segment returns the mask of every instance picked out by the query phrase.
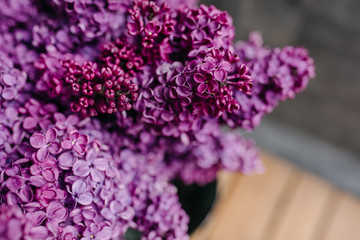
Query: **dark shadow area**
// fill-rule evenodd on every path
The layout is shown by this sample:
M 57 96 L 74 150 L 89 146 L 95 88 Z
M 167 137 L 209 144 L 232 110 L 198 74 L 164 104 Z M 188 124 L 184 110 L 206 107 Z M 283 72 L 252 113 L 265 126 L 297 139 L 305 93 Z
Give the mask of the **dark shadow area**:
M 212 208 L 214 204 L 216 196 L 216 187 L 217 181 L 214 181 L 208 184 L 203 186 L 199 186 L 196 184 L 189 185 L 185 185 L 182 181 L 176 180 L 174 183 L 178 190 L 178 194 L 180 202 L 183 208 L 189 216 L 190 219 L 188 233 L 191 234 L 204 220 L 208 215 Z

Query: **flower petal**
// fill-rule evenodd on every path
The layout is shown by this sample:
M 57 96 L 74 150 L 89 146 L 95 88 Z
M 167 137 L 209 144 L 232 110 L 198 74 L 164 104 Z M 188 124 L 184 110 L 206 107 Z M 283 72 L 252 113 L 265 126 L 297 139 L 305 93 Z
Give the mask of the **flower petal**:
M 93 195 L 89 192 L 83 194 L 81 194 L 77 200 L 78 203 L 84 205 L 88 205 L 92 203 L 93 199 Z
M 223 69 L 224 70 L 230 72 L 228 71 L 232 71 L 232 67 L 230 63 L 227 61 L 222 61 L 219 66 L 219 68 Z
M 88 142 L 88 136 L 84 135 L 80 135 L 76 140 L 77 143 L 80 144 L 87 144 Z
M 49 234 L 47 228 L 43 226 L 38 226 L 36 227 L 32 227 L 28 235 L 30 237 L 27 239 L 38 240 L 45 240 L 48 236 Z
M 17 90 L 15 88 L 11 87 L 9 88 L 5 88 L 2 93 L 2 97 L 6 100 L 11 100 L 11 99 L 15 98 L 16 94 L 17 94 Z
M 71 115 L 67 118 L 66 122 L 71 125 L 76 125 L 79 121 L 79 117 L 76 115 Z
M 124 211 L 119 214 L 120 217 L 125 220 L 130 220 L 135 216 L 135 212 L 134 208 L 126 206 Z
M 85 145 L 81 144 L 80 145 L 77 141 L 73 147 L 74 151 L 80 155 L 84 155 L 85 153 Z
M 20 190 L 18 194 L 18 197 L 25 203 L 30 202 L 32 200 L 33 196 L 33 192 L 31 188 L 30 189 L 29 185 L 24 185 Z
M 39 161 L 44 161 L 48 154 L 48 148 L 49 147 L 45 146 L 41 148 L 37 151 L 36 156 Z
M 46 181 L 50 182 L 54 182 L 56 179 L 56 175 L 55 170 L 51 169 L 46 169 L 42 171 L 42 175 Z
M 6 181 L 6 187 L 11 191 L 16 192 L 21 188 L 24 183 L 25 185 L 25 181 L 20 177 L 16 176 L 12 177 L 11 177 L 7 180 Z
M 79 195 L 83 194 L 87 189 L 88 191 L 88 186 L 86 182 L 83 180 L 80 179 L 76 181 L 72 184 L 72 190 L 73 194 L 77 194 Z
M 227 72 L 226 71 L 222 69 L 217 69 L 219 70 L 215 70 L 214 73 L 214 77 L 216 80 L 223 81 L 225 80 L 227 76 Z
M 106 240 L 111 238 L 112 236 L 112 231 L 110 227 L 103 227 L 101 231 L 99 231 L 96 235 L 97 238 L 100 239 Z
M 23 122 L 23 128 L 27 130 L 35 128 L 38 123 L 36 119 L 33 117 L 32 117 L 28 116 L 30 117 L 26 117 Z
M 57 131 L 53 128 L 49 129 L 48 129 L 45 134 L 45 138 L 47 143 L 50 143 L 55 141 L 57 135 Z
M 185 86 L 178 86 L 176 89 L 177 92 L 180 96 L 185 97 L 189 96 L 191 93 L 192 92 L 190 88 Z
M 104 218 L 108 220 L 111 220 L 116 217 L 115 216 L 109 209 L 110 208 L 102 208 L 100 212 L 100 213 Z
M 46 225 L 47 229 L 55 236 L 57 236 L 59 231 L 59 223 L 55 221 L 50 219 L 50 220 L 47 221 L 45 225 Z
M 37 212 L 28 213 L 27 215 L 30 221 L 36 226 L 38 226 L 42 224 L 42 223 L 46 218 L 46 213 L 43 211 L 35 211 Z
M 92 168 L 90 171 L 90 173 L 91 177 L 94 182 L 101 182 L 103 181 L 105 177 L 104 172 L 101 171 L 95 168 Z
M 47 208 L 46 211 L 47 214 L 50 219 L 58 223 L 60 223 L 64 221 L 66 219 L 67 215 L 67 210 L 63 205 L 63 204 L 57 201 L 52 201 Z
M 219 85 L 220 84 L 216 81 L 210 81 L 208 85 L 207 86 L 208 90 L 212 92 L 216 91 L 218 89 Z
M 21 205 L 23 206 L 21 207 L 27 212 L 34 212 L 40 209 L 41 207 L 41 205 L 37 202 L 30 202 L 26 204 Z
M 46 191 L 42 191 L 41 194 L 42 197 L 48 199 L 55 199 L 56 195 L 57 195 L 55 191 L 53 190 L 44 190 Z
M 53 142 L 53 144 L 52 142 L 48 148 L 48 151 L 52 154 L 58 154 L 61 150 L 61 148 L 59 143 Z
M 74 175 L 82 177 L 87 177 L 90 173 L 89 163 L 85 161 L 81 160 L 79 160 L 75 162 L 73 166 L 73 171 Z
M 99 158 L 95 160 L 93 164 L 94 164 L 95 168 L 100 169 L 98 170 L 105 171 L 109 166 L 109 161 L 107 159 L 103 158 Z
M 204 83 L 206 79 L 204 75 L 203 77 L 203 75 L 199 73 L 195 73 L 193 78 L 194 80 L 195 81 L 199 83 Z
M 46 184 L 47 182 L 44 178 L 43 176 L 39 175 L 35 176 L 31 176 L 30 179 L 30 184 L 36 187 L 40 187 L 39 188 Z
M 66 139 L 62 141 L 61 144 L 61 148 L 66 149 L 71 149 L 72 148 L 72 144 L 70 140 L 68 139 Z
M 206 84 L 202 83 L 197 87 L 197 91 L 200 93 L 204 93 L 206 90 Z
M 210 72 L 215 69 L 215 65 L 213 63 L 209 62 L 205 62 L 205 63 L 201 65 L 200 69 L 205 72 Z
M 32 135 L 29 140 L 30 140 L 30 143 L 32 147 L 37 148 L 41 148 L 45 146 L 46 145 L 46 141 L 44 135 L 39 133 L 36 133 Z
M 185 83 L 187 79 L 186 80 L 186 75 L 184 74 L 180 74 L 176 76 L 175 79 L 175 83 L 180 86 L 185 84 Z
M 8 86 L 14 86 L 17 82 L 16 78 L 13 75 L 5 73 L 2 77 L 3 82 Z
M 60 155 L 57 160 L 60 168 L 66 170 L 70 169 L 73 165 L 75 161 L 75 159 L 71 152 L 65 152 Z
M 97 215 L 96 211 L 95 211 L 93 208 L 91 212 L 91 210 L 82 211 L 82 214 L 85 219 L 89 220 L 93 220 Z

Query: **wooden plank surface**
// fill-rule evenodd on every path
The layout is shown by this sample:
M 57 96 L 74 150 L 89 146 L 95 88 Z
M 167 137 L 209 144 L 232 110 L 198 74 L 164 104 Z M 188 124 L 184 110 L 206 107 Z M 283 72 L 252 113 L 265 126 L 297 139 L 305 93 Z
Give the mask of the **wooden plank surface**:
M 360 240 L 360 200 L 337 189 L 332 185 L 281 160 L 268 154 L 263 154 L 264 163 L 267 169 L 266 173 L 262 175 L 246 176 L 222 173 L 219 179 L 219 197 L 215 208 L 205 223 L 191 236 L 191 240 L 302 240 Z
M 279 219 L 279 224 L 274 228 L 268 230 L 270 231 L 263 236 L 270 240 L 305 240 L 312 239 L 312 237 L 316 232 L 318 226 L 331 189 L 330 185 L 311 176 L 307 174 L 299 174 L 299 179 L 297 183 L 294 187 L 294 191 L 286 194 L 291 194 L 291 202 L 290 200 L 286 206 L 277 206 L 280 208 L 284 208 L 284 214 L 274 214 L 273 218 Z
M 344 195 L 340 201 L 339 205 L 329 227 L 324 239 L 329 240 L 360 240 L 360 204 L 358 199 L 352 196 L 348 195 Z
M 267 164 L 267 160 L 264 161 L 267 166 L 267 174 L 252 176 L 253 177 L 243 176 L 239 177 L 236 185 L 234 186 L 232 198 L 228 200 L 226 206 L 218 216 L 220 222 L 213 228 L 213 232 L 210 239 L 222 239 L 222 233 L 224 229 L 227 233 L 227 239 L 243 239 L 256 240 L 260 239 L 262 232 L 270 219 L 274 206 L 288 179 L 292 170 L 288 165 L 281 165 L 276 162 L 273 165 Z M 227 221 L 230 217 L 234 221 Z M 242 229 L 247 229 L 247 231 L 243 231 Z

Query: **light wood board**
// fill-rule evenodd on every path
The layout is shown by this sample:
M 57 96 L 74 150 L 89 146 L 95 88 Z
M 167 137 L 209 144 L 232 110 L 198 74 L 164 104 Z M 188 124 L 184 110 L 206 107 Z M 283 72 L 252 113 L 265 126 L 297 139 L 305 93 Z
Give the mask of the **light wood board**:
M 263 175 L 246 176 L 230 173 L 220 173 L 219 178 L 219 194 L 216 206 L 201 227 L 191 236 L 191 240 L 360 240 L 360 200 L 354 196 L 338 189 L 329 183 L 311 174 L 299 169 L 275 156 L 265 153 L 262 157 L 267 170 Z

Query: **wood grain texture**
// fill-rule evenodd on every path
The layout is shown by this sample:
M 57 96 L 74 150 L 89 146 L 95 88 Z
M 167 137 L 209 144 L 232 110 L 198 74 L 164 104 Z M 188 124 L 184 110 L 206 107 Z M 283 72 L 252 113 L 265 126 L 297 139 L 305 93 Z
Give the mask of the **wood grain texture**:
M 306 240 L 311 239 L 316 232 L 318 226 L 331 189 L 329 185 L 307 174 L 301 174 L 298 183 L 291 194 L 292 198 L 288 205 L 285 205 L 284 214 L 279 216 L 280 215 L 275 214 L 271 217 L 278 218 L 280 217 L 278 226 L 274 229 L 272 237 L 267 239 L 276 240 Z
M 205 223 L 191 236 L 191 240 L 290 240 L 351 240 L 360 239 L 360 200 L 347 193 L 340 191 L 330 184 L 283 161 L 269 154 L 263 154 L 264 163 L 267 169 L 266 173 L 262 175 L 246 176 L 222 173 L 219 179 L 219 197 L 215 208 Z
M 344 195 L 340 202 L 333 219 L 331 219 L 331 223 L 329 227 L 325 236 L 324 240 L 336 240 L 340 239 L 353 240 L 360 240 L 360 206 L 359 199 L 349 195 Z

